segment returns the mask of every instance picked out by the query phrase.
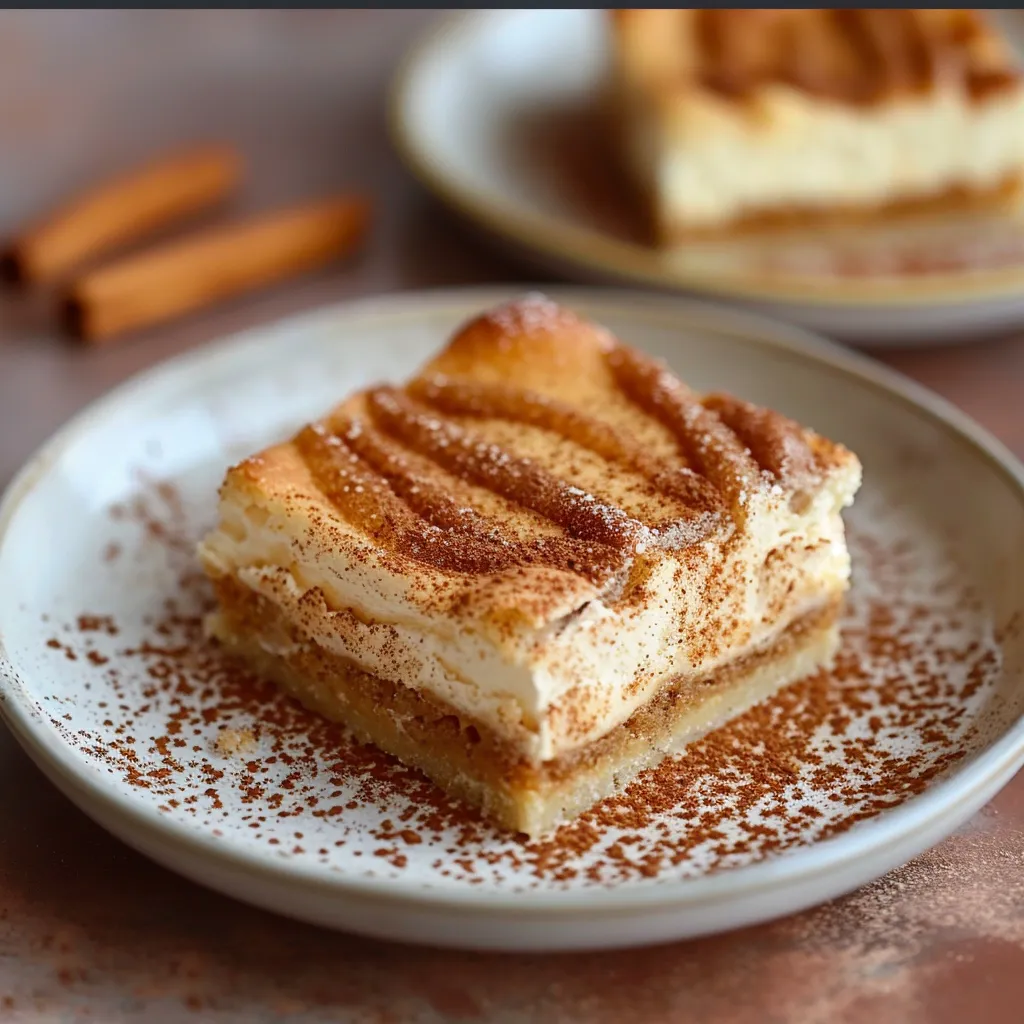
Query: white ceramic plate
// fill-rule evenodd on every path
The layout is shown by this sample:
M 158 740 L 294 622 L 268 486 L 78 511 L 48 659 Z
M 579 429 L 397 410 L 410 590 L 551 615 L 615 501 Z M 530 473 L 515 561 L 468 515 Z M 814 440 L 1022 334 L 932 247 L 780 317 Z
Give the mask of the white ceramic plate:
M 635 788 L 634 816 L 621 827 L 571 828 L 552 841 L 526 844 L 466 819 L 414 777 L 345 743 L 270 689 L 247 685 L 201 642 L 194 620 L 207 596 L 191 553 L 194 540 L 213 517 L 215 491 L 227 463 L 288 432 L 358 385 L 406 376 L 459 322 L 508 295 L 492 289 L 385 298 L 337 307 L 246 334 L 158 367 L 89 408 L 42 449 L 11 486 L 0 510 L 0 710 L 14 734 L 58 787 L 105 827 L 157 861 L 213 888 L 299 918 L 388 938 L 491 949 L 561 949 L 624 946 L 708 933 L 793 911 L 852 889 L 940 840 L 993 796 L 1024 760 L 1019 622 L 1024 606 L 1024 496 L 1022 470 L 998 444 L 938 398 L 859 357 L 782 325 L 663 297 L 572 290 L 556 296 L 633 343 L 666 358 L 697 387 L 724 387 L 781 409 L 852 446 L 863 457 L 867 480 L 849 519 L 856 566 L 840 679 L 795 689 L 770 722 L 734 728 L 716 760 L 702 747 L 672 765 L 696 779 L 679 801 L 646 806 L 651 789 Z
M 391 124 L 396 142 L 410 168 L 449 204 L 538 264 L 584 282 L 622 282 L 717 295 L 843 339 L 881 345 L 967 340 L 1024 323 L 1024 216 L 980 215 L 932 218 L 890 227 L 767 234 L 742 241 L 693 243 L 667 254 L 652 248 L 637 231 L 622 190 L 610 179 L 592 114 L 607 64 L 603 12 L 596 9 L 565 10 L 489 10 L 454 16 L 413 51 L 396 79 Z M 1022 22 L 1015 12 L 1002 12 L 1007 30 L 1019 36 Z

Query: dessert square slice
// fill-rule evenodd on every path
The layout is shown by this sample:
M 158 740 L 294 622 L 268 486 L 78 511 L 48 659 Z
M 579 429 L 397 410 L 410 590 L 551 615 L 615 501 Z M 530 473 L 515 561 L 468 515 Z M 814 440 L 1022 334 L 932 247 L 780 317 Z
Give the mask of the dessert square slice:
M 624 164 L 642 194 L 658 237 L 665 243 L 762 225 L 850 219 L 909 210 L 1015 203 L 1024 176 L 1024 84 L 1009 45 L 976 9 L 632 9 L 612 11 L 613 89 L 618 141 Z
M 725 395 L 697 395 L 662 365 L 542 297 L 527 297 L 469 322 L 405 387 L 378 386 L 354 395 L 291 439 L 230 468 L 221 491 L 219 524 L 200 547 L 219 602 L 208 626 L 216 638 L 299 700 L 427 775 L 450 794 L 472 803 L 501 826 L 534 835 L 572 818 L 681 746 L 830 660 L 837 642 L 837 616 L 851 570 L 840 512 L 859 488 L 861 467 L 854 454 L 775 413 Z

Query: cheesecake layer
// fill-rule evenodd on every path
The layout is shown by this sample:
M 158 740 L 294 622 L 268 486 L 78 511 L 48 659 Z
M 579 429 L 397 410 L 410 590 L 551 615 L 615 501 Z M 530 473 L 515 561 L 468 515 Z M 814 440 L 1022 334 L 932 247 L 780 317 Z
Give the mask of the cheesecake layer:
M 859 108 L 823 103 L 781 86 L 763 94 L 755 111 L 737 111 L 727 101 L 708 95 L 652 107 L 635 106 L 624 128 L 632 174 L 655 205 L 656 226 L 664 237 L 701 232 L 720 225 L 766 218 L 797 219 L 816 213 L 891 212 L 894 208 L 960 199 L 1016 200 L 1024 164 L 1024 90 L 996 94 L 983 103 L 971 102 L 955 92 L 907 100 L 881 108 Z
M 837 617 L 841 601 L 835 600 L 799 618 L 770 643 L 755 649 L 712 676 L 666 680 L 658 692 L 625 721 L 595 741 L 543 764 L 531 763 L 502 733 L 424 690 L 366 672 L 350 659 L 324 648 L 298 630 L 281 607 L 236 580 L 224 576 L 216 583 L 220 610 L 211 618 L 211 631 L 226 649 L 311 709 L 350 728 L 359 740 L 372 744 L 422 771 L 445 791 L 479 809 L 500 826 L 535 837 L 576 816 L 600 800 L 622 790 L 639 773 L 796 680 L 828 665 L 838 642 Z

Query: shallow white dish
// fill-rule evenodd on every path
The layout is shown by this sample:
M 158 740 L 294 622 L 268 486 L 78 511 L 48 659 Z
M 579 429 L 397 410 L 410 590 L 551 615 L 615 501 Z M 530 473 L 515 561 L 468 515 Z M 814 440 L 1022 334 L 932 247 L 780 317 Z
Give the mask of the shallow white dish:
M 603 11 L 595 9 L 477 11 L 452 17 L 411 52 L 394 85 L 391 126 L 397 146 L 413 172 L 445 201 L 537 265 L 587 283 L 621 282 L 716 295 L 845 340 L 881 346 L 967 340 L 1024 323 L 1024 216 L 978 214 L 936 217 L 894 227 L 792 232 L 725 242 L 694 243 L 670 253 L 658 252 L 637 233 L 622 193 L 601 169 L 609 163 L 597 145 L 592 113 L 607 63 Z M 1021 35 L 1022 21 L 1016 12 L 999 12 L 1012 39 Z
M 486 949 L 578 949 L 635 945 L 709 933 L 795 911 L 857 887 L 942 839 L 994 795 L 1024 761 L 1021 616 L 1024 612 L 1024 473 L 995 441 L 943 401 L 870 362 L 791 328 L 666 297 L 575 289 L 554 296 L 671 363 L 696 387 L 721 387 L 781 409 L 855 448 L 865 462 L 866 484 L 850 518 L 858 558 L 846 646 L 869 704 L 876 689 L 889 695 L 885 722 L 863 771 L 846 761 L 869 710 L 823 716 L 804 743 L 840 776 L 822 779 L 806 764 L 751 810 L 735 810 L 737 795 L 760 770 L 756 748 L 745 752 L 731 792 L 709 798 L 724 839 L 700 843 L 652 871 L 643 869 L 643 854 L 684 850 L 694 824 L 667 811 L 649 814 L 629 844 L 613 853 L 614 829 L 596 836 L 589 849 L 526 845 L 490 830 L 434 814 L 422 788 L 396 789 L 391 768 L 345 761 L 334 747 L 308 746 L 302 716 L 267 691 L 253 704 L 192 636 L 203 589 L 196 582 L 191 542 L 212 519 L 215 491 L 227 463 L 286 433 L 369 380 L 403 378 L 464 319 L 508 296 L 508 290 L 470 290 L 363 300 L 260 329 L 169 362 L 120 388 L 70 423 L 34 457 L 11 486 L 0 508 L 0 711 L 13 733 L 55 784 L 98 822 L 155 860 L 217 890 L 298 918 L 387 938 Z M 855 633 L 880 606 L 913 625 L 910 652 L 868 651 Z M 868 796 L 879 772 L 898 773 L 902 764 L 930 779 L 894 795 L 881 813 Z M 250 749 L 236 751 L 216 743 L 221 727 L 254 730 Z M 928 702 L 945 723 L 942 744 L 927 739 Z M 768 842 L 777 812 L 788 815 L 782 842 Z M 911 682 L 884 681 L 897 664 Z M 913 682 L 914 661 L 933 674 Z

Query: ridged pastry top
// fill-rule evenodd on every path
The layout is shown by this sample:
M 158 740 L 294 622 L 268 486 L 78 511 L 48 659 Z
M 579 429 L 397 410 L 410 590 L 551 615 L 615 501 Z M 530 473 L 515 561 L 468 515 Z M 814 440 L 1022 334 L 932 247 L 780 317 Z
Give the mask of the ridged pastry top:
M 630 348 L 547 299 L 531 296 L 486 314 L 465 326 L 430 364 L 405 387 L 379 386 L 356 395 L 285 444 L 253 458 L 230 472 L 228 482 L 246 477 L 263 491 L 314 490 L 319 500 L 381 550 L 447 575 L 487 577 L 519 570 L 551 569 L 623 593 L 637 564 L 742 529 L 759 495 L 772 494 L 797 506 L 819 487 L 828 470 L 854 456 L 780 415 L 725 395 L 698 396 L 662 364 Z
M 905 93 L 926 92 L 941 86 L 958 88 L 977 99 L 1021 82 L 1011 50 L 977 9 L 621 9 L 613 12 L 613 28 L 620 72 L 626 81 L 651 89 L 675 91 L 687 85 L 731 96 L 745 97 L 768 85 L 786 85 L 814 95 L 849 103 L 872 103 Z

